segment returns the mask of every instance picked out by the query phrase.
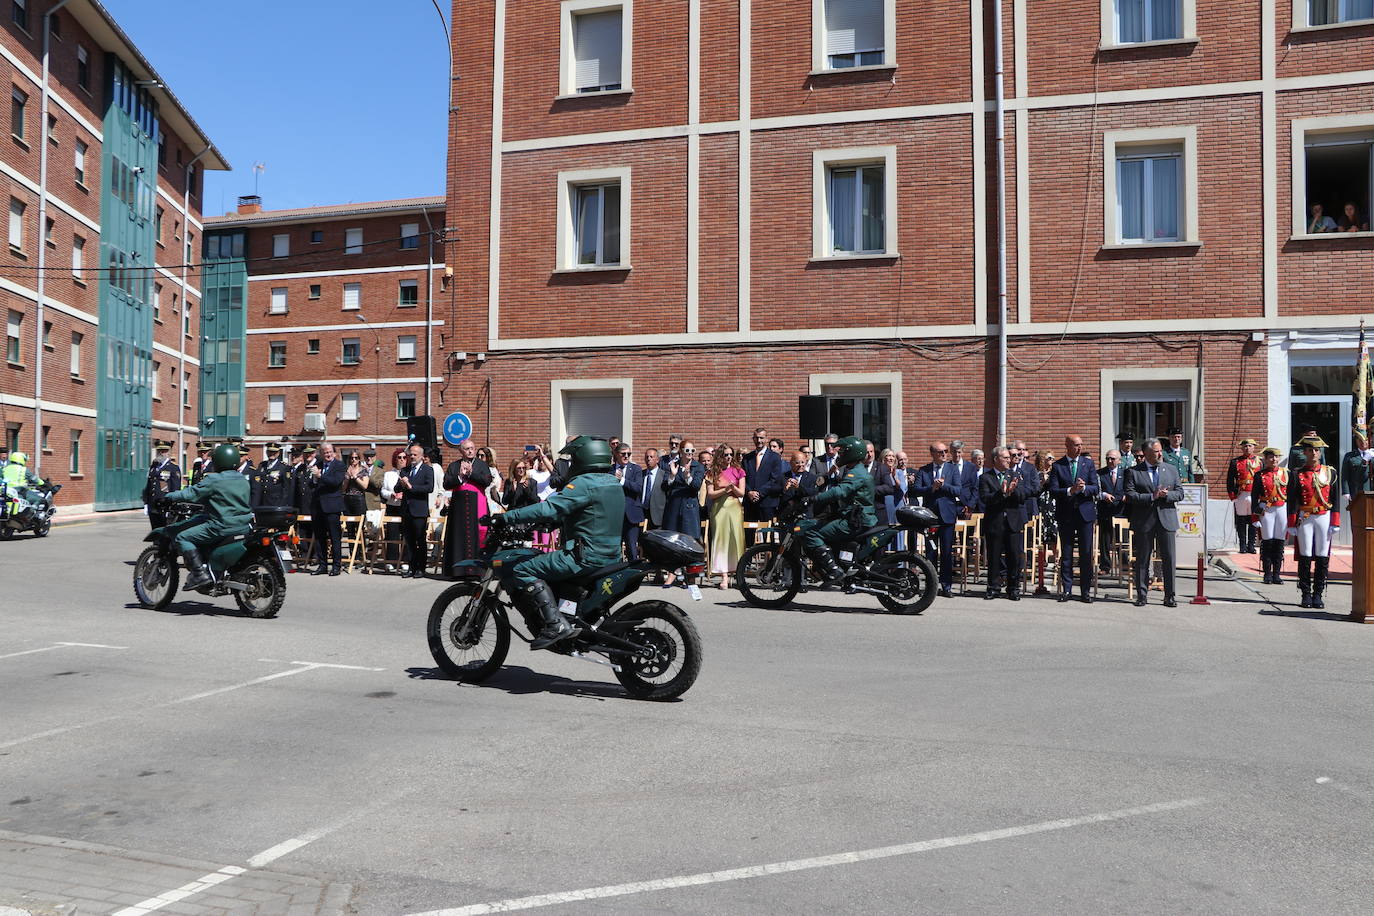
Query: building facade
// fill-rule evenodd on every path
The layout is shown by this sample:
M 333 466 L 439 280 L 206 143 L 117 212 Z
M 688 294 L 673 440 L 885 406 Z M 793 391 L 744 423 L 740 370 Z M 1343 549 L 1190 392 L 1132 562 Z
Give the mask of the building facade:
M 1106 0 L 898 3 L 894 0 L 688 0 L 653 5 L 614 0 L 455 0 L 456 87 L 450 126 L 448 217 L 454 298 L 446 407 L 467 411 L 500 453 L 574 432 L 615 433 L 640 446 L 662 444 L 670 432 L 743 444 L 755 424 L 795 440 L 800 395 L 825 395 L 831 429 L 911 451 L 950 435 L 981 446 L 1011 436 L 1057 451 L 1072 431 L 1098 456 L 1124 427 L 1149 436 L 1180 425 L 1219 496 L 1227 457 L 1242 436 L 1287 445 L 1295 425 L 1312 419 L 1342 450 L 1348 447 L 1356 329 L 1371 306 L 1374 237 L 1368 230 L 1374 149 L 1374 9 L 1360 0 L 1256 0 L 1220 7 L 1191 0 Z M 1318 203 L 1340 229 L 1345 203 L 1354 203 L 1356 231 L 1328 231 L 1311 208 Z M 451 357 L 482 351 L 481 364 Z
M 437 301 L 447 284 L 443 254 L 443 197 L 435 197 L 287 210 L 263 210 L 257 197 L 241 198 L 237 212 L 205 220 L 205 308 L 201 330 L 205 349 L 201 411 L 202 434 L 211 440 L 240 435 L 256 451 L 269 442 L 310 443 L 326 439 L 346 447 L 388 447 L 406 442 L 408 417 L 425 414 L 441 400 L 444 379 L 437 354 L 447 347 L 445 319 L 436 316 Z
M 29 466 L 46 479 L 63 485 L 62 511 L 138 507 L 154 440 L 171 441 L 183 457 L 195 444 L 200 292 L 196 280 L 203 170 L 229 168 L 224 159 L 139 51 L 98 2 L 25 0 L 6 4 L 0 24 L 0 67 L 10 87 L 10 134 L 0 164 L 9 209 L 8 246 L 0 255 L 0 296 L 6 316 L 6 355 L 0 370 L 0 406 L 7 447 L 30 454 Z

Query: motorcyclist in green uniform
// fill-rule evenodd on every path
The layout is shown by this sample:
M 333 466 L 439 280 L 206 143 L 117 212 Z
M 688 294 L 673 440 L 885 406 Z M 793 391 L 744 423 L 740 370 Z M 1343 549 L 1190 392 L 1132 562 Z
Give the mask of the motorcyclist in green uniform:
M 236 446 L 227 443 L 216 446 L 210 458 L 215 471 L 204 476 L 200 481 L 163 497 L 164 502 L 186 501 L 203 504 L 208 511 L 169 528 L 190 574 L 183 588 L 192 590 L 211 583 L 215 580 L 201 558 L 200 547 L 210 548 L 232 537 L 248 533 L 252 525 L 249 480 L 236 470 L 242 456 Z
M 15 450 L 9 457 L 9 461 L 0 471 L 0 482 L 4 483 L 5 487 L 26 504 L 25 508 L 16 508 L 16 514 L 37 507 L 42 501 L 34 491 L 45 485 L 44 481 L 27 468 L 27 454 Z
M 549 583 L 564 581 L 620 560 L 625 497 L 621 481 L 611 474 L 612 456 L 608 440 L 581 435 L 565 445 L 558 454 L 569 457 L 569 478 L 563 488 L 545 501 L 491 517 L 490 523 L 498 532 L 502 526 L 557 520 L 561 527 L 561 549 L 520 563 L 514 574 L 513 603 L 526 616 L 538 615 L 545 622 L 542 631 L 531 643 L 531 649 L 544 649 L 577 632 L 558 611 L 558 602 Z
M 805 533 L 805 548 L 816 569 L 825 579 L 824 585 L 840 585 L 845 575 L 829 548 L 855 539 L 864 530 L 877 524 L 875 509 L 875 491 L 873 479 L 862 463 L 868 453 L 864 440 L 851 436 L 839 440 L 836 462 L 843 470 L 839 479 L 816 496 L 811 504 L 817 509 L 834 504 L 839 505 L 839 514 L 830 521 L 810 528 Z

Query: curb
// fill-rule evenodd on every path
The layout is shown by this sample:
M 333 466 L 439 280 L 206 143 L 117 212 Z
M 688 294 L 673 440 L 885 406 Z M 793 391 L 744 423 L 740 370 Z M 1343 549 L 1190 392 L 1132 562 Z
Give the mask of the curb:
M 145 515 L 142 509 L 135 510 L 120 510 L 85 513 L 77 515 L 55 516 L 51 523 L 53 527 L 57 527 L 74 522 L 107 519 L 117 519 L 132 518 Z

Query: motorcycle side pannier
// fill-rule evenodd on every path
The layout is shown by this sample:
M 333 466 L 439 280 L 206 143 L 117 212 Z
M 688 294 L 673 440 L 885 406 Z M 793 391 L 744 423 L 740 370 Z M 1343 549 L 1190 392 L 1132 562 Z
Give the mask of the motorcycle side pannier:
M 932 510 L 923 506 L 899 507 L 896 511 L 896 519 L 898 524 L 907 528 L 927 528 L 939 524 L 940 520 Z
M 281 531 L 287 529 L 295 522 L 297 514 L 295 507 L 285 506 L 261 506 L 253 509 L 254 520 L 257 527 L 264 529 Z
M 697 565 L 705 563 L 705 551 L 701 543 L 696 539 L 679 532 L 656 529 L 644 532 L 640 539 L 641 552 L 650 562 L 668 569 Z

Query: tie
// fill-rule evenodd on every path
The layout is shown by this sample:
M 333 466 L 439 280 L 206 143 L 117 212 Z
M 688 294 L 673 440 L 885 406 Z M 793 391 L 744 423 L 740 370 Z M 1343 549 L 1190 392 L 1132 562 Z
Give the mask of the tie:
M 1158 488 L 1158 466 L 1151 466 L 1150 470 L 1153 487 Z
M 1075 478 L 1077 477 L 1078 463 L 1078 458 L 1073 458 L 1071 465 L 1071 479 Z
M 641 501 L 647 503 L 649 500 L 649 495 L 655 471 L 651 470 L 646 473 L 643 487 L 643 491 Z

